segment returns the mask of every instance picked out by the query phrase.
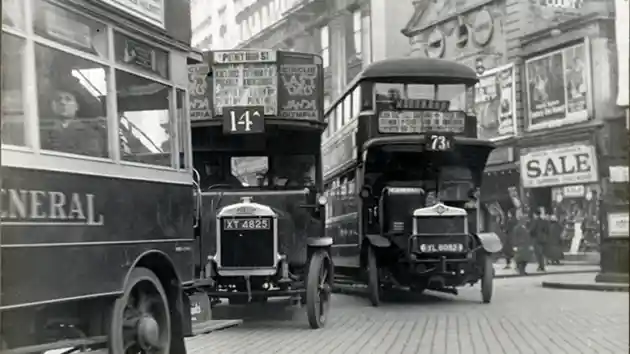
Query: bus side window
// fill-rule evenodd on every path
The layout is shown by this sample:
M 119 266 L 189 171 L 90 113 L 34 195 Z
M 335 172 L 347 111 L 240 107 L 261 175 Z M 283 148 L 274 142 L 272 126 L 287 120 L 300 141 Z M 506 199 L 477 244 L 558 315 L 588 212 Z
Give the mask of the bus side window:
M 186 92 L 177 88 L 177 94 L 176 98 L 177 106 L 177 113 L 176 120 L 178 127 L 178 143 L 179 159 L 178 163 L 180 169 L 186 170 L 189 166 L 189 147 L 190 131 L 187 122 L 187 114 L 185 105 L 186 99 Z

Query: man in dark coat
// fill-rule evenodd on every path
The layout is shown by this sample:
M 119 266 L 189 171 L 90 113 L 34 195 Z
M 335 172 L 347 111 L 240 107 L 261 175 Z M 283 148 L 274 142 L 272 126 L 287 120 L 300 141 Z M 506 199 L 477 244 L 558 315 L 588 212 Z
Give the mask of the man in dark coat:
M 545 259 L 544 252 L 546 240 L 547 232 L 545 225 L 546 221 L 541 218 L 541 214 L 540 210 L 535 210 L 533 213 L 533 218 L 530 224 L 530 235 L 533 242 L 534 252 L 538 266 L 538 271 L 545 271 Z
M 533 255 L 533 250 L 532 241 L 529 230 L 527 226 L 527 218 L 522 214 L 517 221 L 512 233 L 512 239 L 515 252 L 514 260 L 516 264 L 518 272 L 523 275 L 527 274 L 526 269 L 528 263 L 532 261 Z
M 515 214 L 510 210 L 508 210 L 506 218 L 503 224 L 503 231 L 504 239 L 502 240 L 503 244 L 503 254 L 506 262 L 505 269 L 511 268 L 511 263 L 514 256 L 513 234 L 517 221 Z

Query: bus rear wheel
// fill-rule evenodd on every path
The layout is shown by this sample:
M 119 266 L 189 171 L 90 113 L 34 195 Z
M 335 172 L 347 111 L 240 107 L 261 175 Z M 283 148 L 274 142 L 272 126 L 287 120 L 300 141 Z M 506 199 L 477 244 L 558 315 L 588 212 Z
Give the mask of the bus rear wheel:
M 111 354 L 142 353 L 168 354 L 170 350 L 171 340 L 171 321 L 168 300 L 164 288 L 155 273 L 146 268 L 139 267 L 132 270 L 125 286 L 123 295 L 116 300 L 113 309 L 109 332 L 109 350 Z

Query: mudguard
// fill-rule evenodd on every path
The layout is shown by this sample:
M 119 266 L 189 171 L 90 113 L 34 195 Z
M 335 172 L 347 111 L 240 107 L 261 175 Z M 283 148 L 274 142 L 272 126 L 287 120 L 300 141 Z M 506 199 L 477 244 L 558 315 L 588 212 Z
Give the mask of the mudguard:
M 478 233 L 477 236 L 484 250 L 490 253 L 497 253 L 501 251 L 503 247 L 502 243 L 499 237 L 496 233 L 492 232 L 484 232 L 482 233 Z
M 391 245 L 391 241 L 388 239 L 380 235 L 376 234 L 366 234 L 365 236 L 372 245 L 376 247 L 383 248 L 389 247 Z
M 316 237 L 318 238 L 312 237 L 308 237 L 306 242 L 308 246 L 315 247 L 325 247 L 333 245 L 333 241 L 332 237 Z

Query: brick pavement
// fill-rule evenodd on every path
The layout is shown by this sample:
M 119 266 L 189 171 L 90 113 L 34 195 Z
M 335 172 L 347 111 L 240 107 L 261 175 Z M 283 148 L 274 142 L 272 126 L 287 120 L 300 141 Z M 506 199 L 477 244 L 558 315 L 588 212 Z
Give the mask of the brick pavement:
M 495 284 L 495 297 L 490 305 L 481 304 L 478 287 L 461 289 L 459 296 L 430 293 L 417 299 L 387 303 L 378 308 L 369 307 L 366 299 L 343 295 L 335 295 L 329 326 L 322 330 L 309 330 L 302 310 L 290 311 L 269 310 L 266 316 L 277 315 L 276 320 L 247 320 L 241 326 L 188 339 L 189 353 L 256 354 L 308 354 L 397 353 L 500 354 L 506 353 L 535 354 L 628 353 L 628 294 L 545 289 L 540 286 L 541 277 L 499 279 Z M 563 279 L 563 276 L 548 275 L 545 279 Z

